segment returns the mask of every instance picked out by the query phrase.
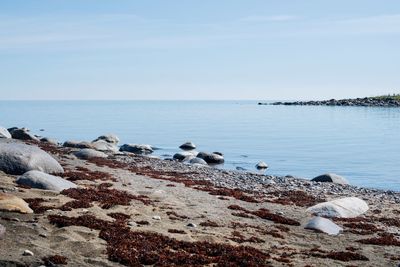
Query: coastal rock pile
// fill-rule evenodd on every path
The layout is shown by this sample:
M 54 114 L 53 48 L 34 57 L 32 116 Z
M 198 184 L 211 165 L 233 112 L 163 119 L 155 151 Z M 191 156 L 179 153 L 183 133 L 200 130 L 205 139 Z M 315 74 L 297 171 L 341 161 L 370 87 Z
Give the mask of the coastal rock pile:
M 283 102 L 275 102 L 271 105 L 292 105 L 315 106 L 354 106 L 377 107 L 400 107 L 400 100 L 395 99 L 391 97 L 376 97 L 378 98 L 370 97 L 364 97 L 366 98 L 347 99 L 343 99 L 339 100 L 333 99 L 321 101 L 305 101 Z M 268 105 L 268 103 L 257 103 L 260 105 Z

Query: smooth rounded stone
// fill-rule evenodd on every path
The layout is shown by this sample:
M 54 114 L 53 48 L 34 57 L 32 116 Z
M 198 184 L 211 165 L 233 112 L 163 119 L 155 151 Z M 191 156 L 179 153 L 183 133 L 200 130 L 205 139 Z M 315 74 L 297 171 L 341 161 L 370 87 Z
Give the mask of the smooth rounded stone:
M 197 157 L 202 159 L 206 161 L 209 164 L 220 164 L 224 163 L 224 158 L 222 155 L 214 153 L 199 152 L 197 155 Z
M 108 155 L 100 151 L 99 151 L 92 149 L 82 149 L 74 153 L 74 155 L 80 159 L 85 159 L 85 160 L 93 158 L 107 158 L 108 156 Z
M 321 232 L 326 233 L 329 235 L 338 235 L 343 229 L 330 220 L 322 217 L 314 217 L 306 224 L 305 229 L 309 229 L 314 230 Z
M 29 145 L 10 140 L 11 139 L 0 139 L 0 170 L 8 174 L 19 175 L 31 170 L 37 170 L 48 173 L 63 173 L 64 171 L 61 165 L 52 157 L 47 153 L 41 149 L 36 146 Z
M 26 140 L 40 141 L 39 140 L 39 139 L 30 133 L 29 134 L 29 130 L 25 128 L 10 128 L 13 130 L 9 131 L 13 139 Z
M 192 142 L 186 142 L 179 147 L 180 148 L 184 150 L 192 150 L 196 149 L 196 145 Z
M 10 133 L 7 129 L 0 126 L 0 138 L 12 138 L 11 134 Z
M 174 153 L 173 159 L 180 161 L 188 161 L 196 157 L 195 156 L 193 153 L 186 151 L 182 151 L 184 152 L 179 152 L 175 154 Z
M 68 140 L 69 141 L 65 141 L 63 144 L 64 147 L 79 148 L 81 149 L 86 148 L 92 148 L 92 145 L 88 142 L 84 141 L 80 141 Z
M 3 239 L 4 236 L 6 232 L 6 228 L 2 225 L 0 223 L 0 240 Z
M 28 250 L 24 250 L 23 255 L 24 256 L 34 256 L 34 253 L 32 251 Z
M 195 158 L 190 159 L 189 162 L 191 164 L 197 164 L 204 165 L 208 165 L 206 161 L 200 158 L 195 157 Z
M 92 148 L 97 150 L 102 151 L 117 152 L 118 150 L 117 146 L 111 143 L 109 143 L 103 140 L 99 140 L 95 142 L 92 142 L 91 144 Z
M 157 216 L 153 216 L 152 219 L 157 220 L 161 220 L 161 217 L 156 215 Z
M 142 144 L 124 144 L 124 145 L 120 147 L 120 151 L 124 151 L 129 152 L 136 154 L 151 154 L 153 151 L 152 147 L 150 145 Z
M 22 199 L 18 197 L 9 194 L 1 193 L 0 194 L 0 211 L 17 212 L 27 214 L 33 213 L 33 210 L 29 208 L 29 205 Z
M 44 137 L 40 139 L 41 142 L 50 143 L 48 144 L 58 145 L 58 141 L 57 140 L 46 137 Z
M 108 134 L 100 136 L 96 139 L 92 141 L 94 142 L 98 142 L 96 141 L 102 140 L 108 143 L 110 143 L 116 145 L 119 143 L 120 139 L 114 134 Z
M 39 171 L 34 170 L 25 173 L 16 180 L 16 183 L 34 188 L 46 190 L 60 191 L 71 188 L 76 188 L 77 185 L 60 177 L 55 176 L 44 173 Z
M 187 227 L 196 228 L 197 226 L 197 225 L 193 223 L 189 223 L 188 222 Z
M 258 169 L 267 169 L 268 167 L 268 166 L 265 162 L 262 161 L 260 162 L 256 165 L 257 170 Z
M 369 208 L 367 203 L 363 200 L 359 198 L 355 197 L 347 197 L 343 198 L 337 199 L 331 201 L 320 203 L 307 209 L 307 210 L 315 215 L 330 218 L 334 217 L 345 218 L 352 218 L 357 217 L 368 211 Z
M 318 182 L 326 182 L 340 184 L 346 185 L 350 183 L 343 177 L 336 174 L 331 173 L 327 173 L 316 177 L 311 180 L 311 181 Z

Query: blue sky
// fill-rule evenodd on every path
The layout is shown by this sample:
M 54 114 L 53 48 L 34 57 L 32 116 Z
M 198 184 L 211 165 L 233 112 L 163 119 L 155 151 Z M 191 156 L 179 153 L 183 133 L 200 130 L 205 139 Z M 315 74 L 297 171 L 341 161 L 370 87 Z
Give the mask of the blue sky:
M 329 1 L 319 0 L 241 1 L 235 0 L 169 1 L 97 0 L 0 0 L 0 99 L 216 99 L 315 99 L 366 96 L 400 92 L 400 0 L 341 0 Z

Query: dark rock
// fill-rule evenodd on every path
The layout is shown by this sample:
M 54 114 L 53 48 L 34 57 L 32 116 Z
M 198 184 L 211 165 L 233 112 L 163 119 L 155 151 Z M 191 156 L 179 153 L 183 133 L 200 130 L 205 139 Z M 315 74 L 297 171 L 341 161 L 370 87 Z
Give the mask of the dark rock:
M 121 146 L 120 151 L 124 152 L 128 152 L 136 154 L 151 154 L 153 151 L 152 147 L 150 145 L 140 144 L 123 144 L 125 145 Z
M 183 144 L 180 146 L 181 149 L 186 150 L 192 150 L 196 148 L 196 145 L 194 143 L 190 142 L 187 142 Z
M 319 182 L 327 182 L 339 184 L 345 184 L 343 185 L 349 184 L 347 180 L 343 177 L 336 174 L 330 173 L 326 174 L 324 174 L 316 177 L 312 179 L 312 181 Z
M 206 161 L 209 164 L 220 164 L 224 163 L 224 157 L 219 154 L 202 152 L 199 152 L 197 156 L 197 157 L 202 159 Z
M 91 144 L 89 142 L 83 141 L 78 141 L 68 140 L 70 141 L 65 141 L 63 145 L 64 147 L 79 148 L 81 149 L 86 148 L 93 148 Z

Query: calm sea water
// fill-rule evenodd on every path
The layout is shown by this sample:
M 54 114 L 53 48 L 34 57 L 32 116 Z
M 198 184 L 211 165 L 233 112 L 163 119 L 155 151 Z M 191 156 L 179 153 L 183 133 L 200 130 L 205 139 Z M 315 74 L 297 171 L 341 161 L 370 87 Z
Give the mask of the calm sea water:
M 224 153 L 226 161 L 224 168 L 234 169 L 238 166 L 255 172 L 254 164 L 262 160 L 271 165 L 266 174 L 291 175 L 307 178 L 311 178 L 323 173 L 332 172 L 345 176 L 353 185 L 396 190 L 400 192 L 400 109 L 392 108 L 288 106 L 258 106 L 256 101 L 70 101 L 23 101 L 19 102 L 3 101 L 0 105 L 0 123 L 3 127 L 22 126 L 30 128 L 32 132 L 64 141 L 69 139 L 80 140 L 91 140 L 104 133 L 116 133 L 120 138 L 122 143 L 143 143 L 162 148 L 155 153 L 159 155 L 170 154 L 179 151 L 178 146 L 187 140 L 194 141 L 200 151 L 219 151 Z

